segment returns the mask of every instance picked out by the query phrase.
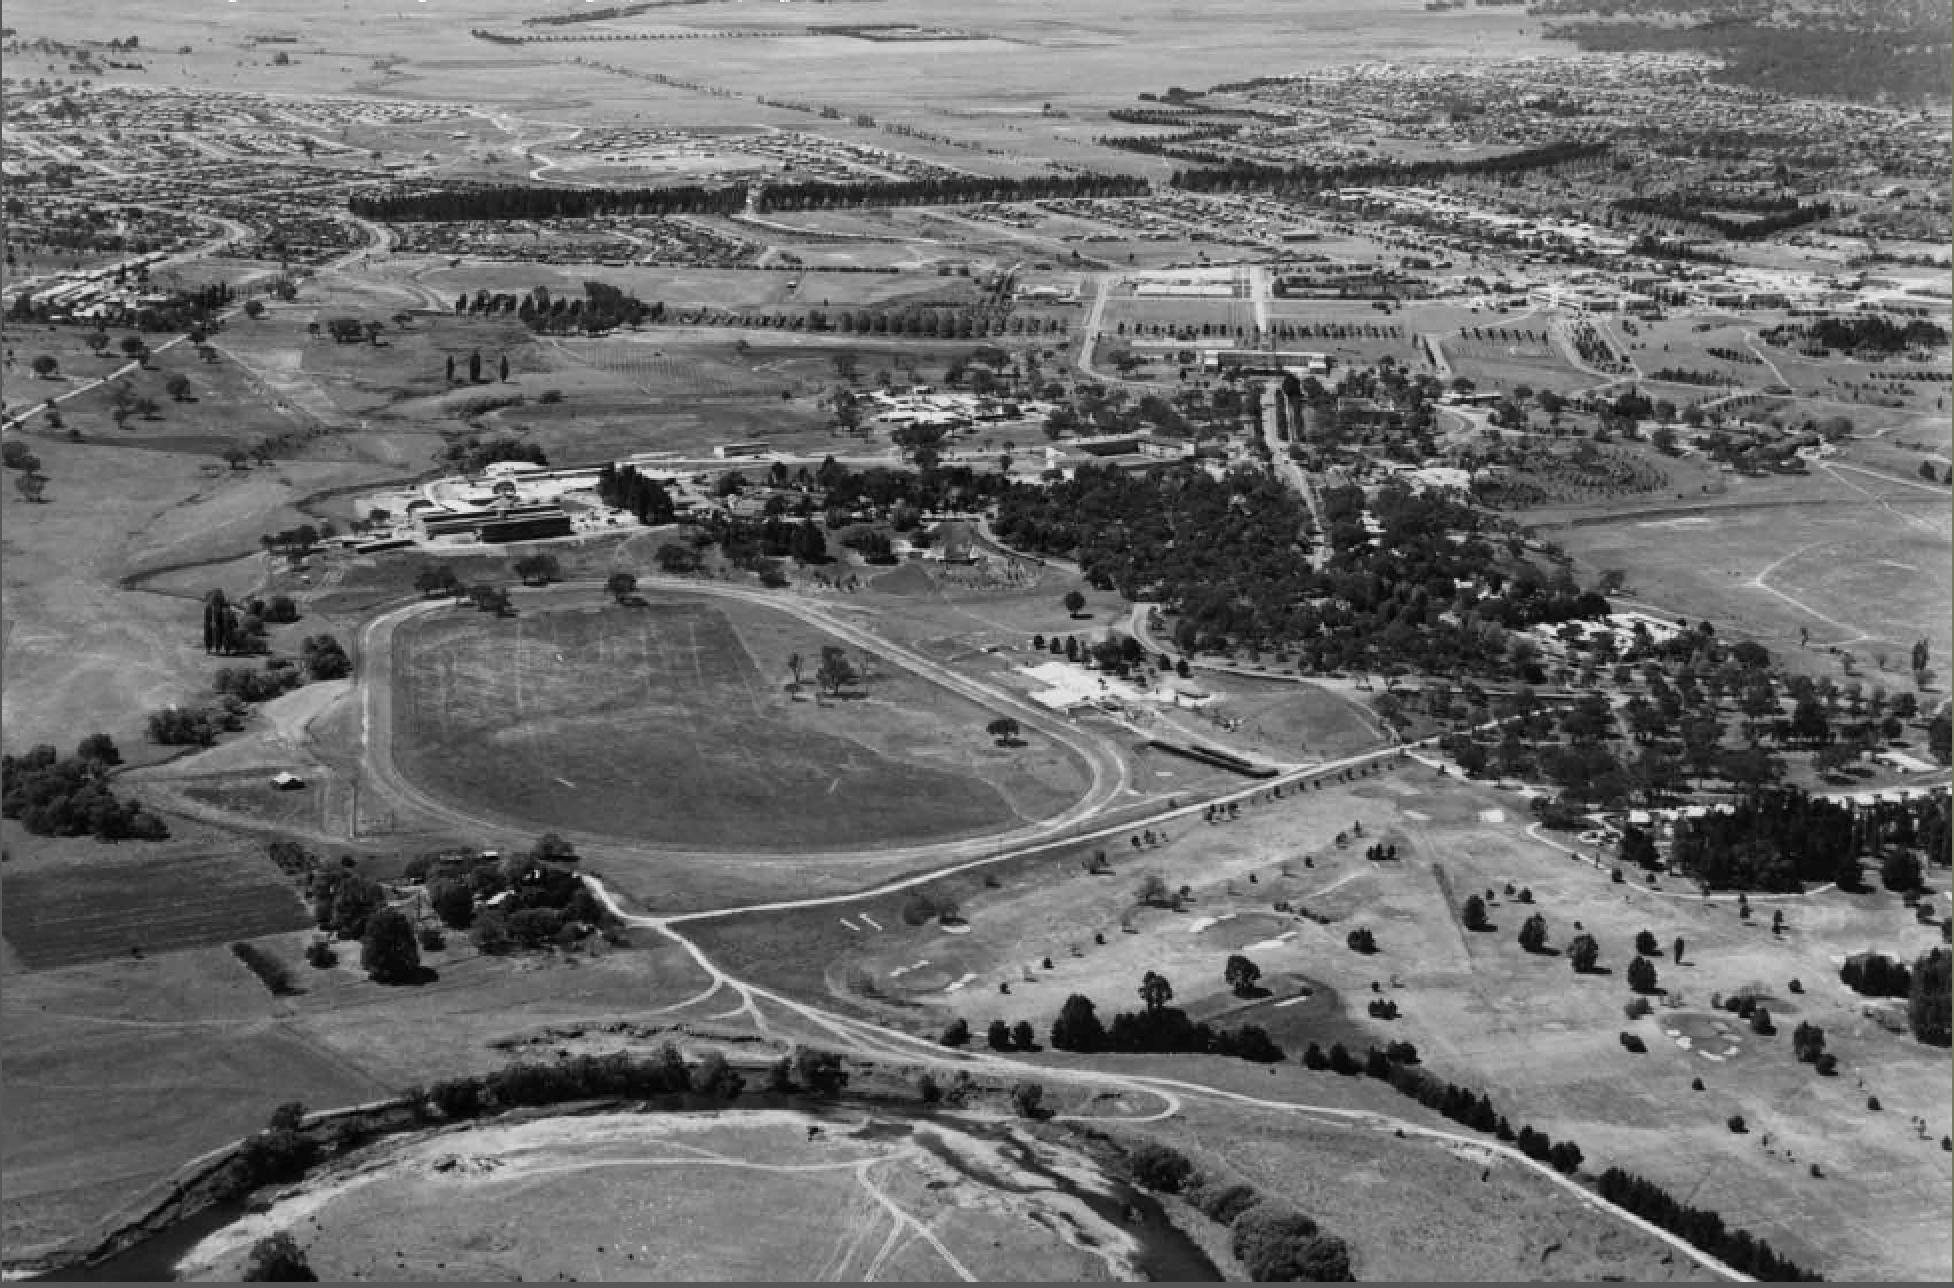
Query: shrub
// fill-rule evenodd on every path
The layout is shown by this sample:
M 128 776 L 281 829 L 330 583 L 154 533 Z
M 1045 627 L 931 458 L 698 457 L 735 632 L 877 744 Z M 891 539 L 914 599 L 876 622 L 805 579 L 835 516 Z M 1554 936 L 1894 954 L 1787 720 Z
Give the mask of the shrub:
M 1631 1020 L 1642 1018 L 1651 1014 L 1653 1009 L 1652 1004 L 1647 997 L 1637 996 L 1630 999 L 1624 1008 L 1626 1016 Z
M 931 1072 L 925 1070 L 917 1079 L 916 1086 L 919 1098 L 923 1103 L 933 1105 L 939 1103 L 943 1097 L 941 1085 Z
M 1825 1050 L 1825 1035 L 1823 1029 L 1808 1022 L 1800 1022 L 1794 1030 L 1792 1040 L 1794 1055 L 1800 1062 L 1815 1063 Z
M 1243 1184 L 1232 1184 L 1210 1193 L 1204 1193 L 1198 1205 L 1200 1210 L 1213 1221 L 1224 1226 L 1232 1225 L 1243 1213 L 1256 1206 L 1261 1200 L 1261 1196 L 1253 1187 Z
M 1148 1141 L 1141 1144 L 1128 1154 L 1127 1163 L 1129 1172 L 1134 1182 L 1148 1189 L 1165 1193 L 1179 1193 L 1193 1173 L 1192 1163 L 1177 1150 L 1157 1142 Z
M 1726 1125 L 1732 1133 L 1742 1134 L 1748 1131 L 1744 1117 L 1739 1114 L 1733 1114 L 1726 1119 Z
M 446 945 L 445 935 L 439 927 L 429 925 L 420 927 L 418 933 L 419 947 L 424 951 L 442 951 Z
M 940 1044 L 947 1047 L 962 1047 L 969 1044 L 971 1037 L 968 1023 L 961 1016 L 952 1020 L 944 1029 L 939 1038 Z
M 1692 1078 L 1691 1086 L 1691 1090 L 1700 1092 L 1706 1089 L 1701 1076 Z
M 1339 1239 L 1319 1234 L 1318 1225 L 1306 1215 L 1266 1201 L 1241 1214 L 1234 1223 L 1230 1249 L 1257 1282 L 1304 1281 L 1342 1281 L 1350 1278 L 1348 1250 Z
M 1819 1055 L 1813 1063 L 1817 1072 L 1822 1076 L 1830 1077 L 1836 1075 L 1838 1064 L 1837 1056 L 1827 1052 Z
M 1867 1110 L 1878 1112 L 1882 1109 L 1881 1103 L 1876 1095 L 1868 1096 L 1867 1103 Z
M 1461 915 L 1462 924 L 1470 931 L 1484 931 L 1488 926 L 1486 904 L 1480 896 L 1475 894 L 1466 898 Z
M 306 959 L 309 964 L 318 969 L 326 969 L 335 966 L 338 961 L 337 954 L 324 937 L 314 938 L 306 950 Z
M 1369 955 L 1378 952 L 1376 941 L 1373 933 L 1368 927 L 1360 927 L 1351 931 L 1347 937 L 1347 946 L 1358 953 Z
M 1626 1049 L 1633 1053 L 1640 1054 L 1646 1053 L 1646 1045 L 1643 1039 L 1638 1035 L 1626 1032 L 1622 1032 L 1619 1036 L 1620 1043 Z
M 316 1282 L 317 1276 L 310 1268 L 303 1253 L 290 1235 L 282 1230 L 259 1239 L 253 1246 L 241 1276 L 242 1282 Z
M 1016 1084 L 1012 1087 L 1010 1095 L 1014 1111 L 1021 1117 L 1032 1119 L 1040 1117 L 1044 1091 L 1043 1085 L 1036 1082 L 1024 1081 Z
M 274 996 L 288 996 L 300 991 L 295 984 L 287 967 L 267 951 L 252 943 L 238 942 L 230 945 L 230 950 L 267 988 Z

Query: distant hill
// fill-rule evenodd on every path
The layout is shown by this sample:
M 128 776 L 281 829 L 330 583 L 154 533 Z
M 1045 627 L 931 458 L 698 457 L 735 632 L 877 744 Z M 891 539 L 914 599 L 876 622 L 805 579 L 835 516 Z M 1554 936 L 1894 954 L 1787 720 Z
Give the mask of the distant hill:
M 1717 77 L 1727 83 L 1793 95 L 1901 105 L 1947 101 L 1954 93 L 1954 10 L 1942 0 L 1818 0 L 1786 5 L 1772 0 L 1536 0 L 1529 13 L 1552 21 L 1544 33 L 1550 38 L 1570 40 L 1589 51 L 1695 53 L 1719 56 L 1727 64 Z

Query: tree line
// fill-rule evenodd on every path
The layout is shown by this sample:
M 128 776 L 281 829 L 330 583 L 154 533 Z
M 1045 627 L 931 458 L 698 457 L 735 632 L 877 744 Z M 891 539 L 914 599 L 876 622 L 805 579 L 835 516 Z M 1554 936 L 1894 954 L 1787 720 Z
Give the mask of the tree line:
M 1352 186 L 1421 185 L 1453 176 L 1514 174 L 1597 160 L 1608 153 L 1610 144 L 1595 142 L 1560 141 L 1501 155 L 1470 159 L 1429 159 L 1414 161 L 1370 161 L 1323 165 L 1304 163 L 1281 166 L 1248 161 L 1198 149 L 1138 147 L 1131 149 L 1195 163 L 1202 168 L 1175 172 L 1169 181 L 1173 187 L 1198 192 L 1305 191 Z
M 350 196 L 347 209 L 356 216 L 390 222 L 431 222 L 573 219 L 607 215 L 739 214 L 748 207 L 748 190 L 743 186 L 685 185 L 667 188 L 556 188 L 526 185 L 494 185 Z M 769 184 L 759 191 L 753 205 L 762 212 L 876 206 L 943 205 L 1112 197 L 1145 196 L 1149 187 L 1143 178 L 1089 174 L 1010 177 L 963 175 L 841 183 L 813 182 Z

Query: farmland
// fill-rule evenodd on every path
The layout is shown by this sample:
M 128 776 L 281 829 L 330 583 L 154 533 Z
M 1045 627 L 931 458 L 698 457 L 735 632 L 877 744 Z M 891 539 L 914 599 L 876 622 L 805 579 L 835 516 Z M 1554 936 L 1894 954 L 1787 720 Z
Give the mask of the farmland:
M 307 910 L 292 888 L 260 854 L 238 853 L 185 852 L 96 858 L 84 865 L 60 866 L 44 863 L 8 875 L 7 896 L 0 922 L 9 946 L 28 969 L 44 969 L 128 956 L 136 952 L 165 952 L 223 943 L 296 928 L 308 923 Z
M 709 603 L 660 601 L 642 608 L 596 607 L 486 622 L 472 614 L 428 619 L 397 636 L 394 664 L 397 757 L 407 776 L 445 798 L 547 828 L 632 836 L 645 843 L 691 849 L 831 849 L 969 835 L 1056 813 L 1085 785 L 1061 752 L 1033 752 L 1030 763 L 988 744 L 981 710 L 892 673 L 837 703 L 781 693 L 788 648 L 760 656 L 747 641 L 752 627 Z M 809 635 L 797 650 L 815 659 L 823 642 Z

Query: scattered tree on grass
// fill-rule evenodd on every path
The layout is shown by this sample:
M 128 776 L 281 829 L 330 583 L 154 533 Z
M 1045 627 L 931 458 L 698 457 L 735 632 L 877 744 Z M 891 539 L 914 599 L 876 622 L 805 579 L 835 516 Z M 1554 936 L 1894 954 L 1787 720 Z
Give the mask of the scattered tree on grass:
M 1042 1105 L 1044 1089 L 1040 1083 L 1024 1081 L 1016 1083 L 1012 1088 L 1010 1094 L 1014 1111 L 1022 1118 L 1035 1119 L 1042 1116 Z
M 1518 941 L 1523 949 L 1530 953 L 1539 953 L 1545 948 L 1547 939 L 1547 928 L 1543 914 L 1536 913 L 1529 916 L 1520 929 L 1518 936 Z
M 1657 939 L 1652 931 L 1646 929 L 1639 931 L 1635 939 L 1635 949 L 1637 953 L 1644 956 L 1653 957 L 1660 955 L 1661 950 Z
M 968 1023 L 963 1017 L 957 1017 L 946 1026 L 939 1037 L 940 1044 L 946 1047 L 959 1048 L 966 1046 L 972 1040 Z
M 1148 1014 L 1159 1012 L 1174 996 L 1172 986 L 1166 978 L 1153 971 L 1147 971 L 1144 976 L 1137 991 Z
M 859 680 L 859 673 L 842 648 L 834 645 L 825 645 L 821 651 L 821 659 L 815 675 L 817 685 L 831 697 L 838 697 L 843 689 Z
M 1062 601 L 1069 617 L 1077 618 L 1087 603 L 1085 596 L 1077 590 L 1071 590 L 1066 593 Z
M 1347 946 L 1356 952 L 1367 955 L 1376 953 L 1378 949 L 1373 931 L 1367 927 L 1358 927 L 1347 934 Z
M 988 1026 L 986 1032 L 986 1040 L 991 1049 L 999 1051 L 1007 1051 L 1012 1049 L 1012 1035 L 1010 1025 L 1002 1019 L 994 1019 Z
M 1800 1022 L 1794 1030 L 1792 1037 L 1793 1052 L 1797 1061 L 1815 1064 L 1825 1053 L 1826 1038 L 1822 1028 L 1807 1022 Z
M 1647 995 L 1658 991 L 1657 971 L 1652 960 L 1646 957 L 1636 956 L 1629 964 L 1627 971 L 1627 980 L 1630 986 L 1636 993 Z
M 636 592 L 637 580 L 633 574 L 621 571 L 610 574 L 606 581 L 606 590 L 617 602 L 621 603 Z
M 1010 717 L 1001 717 L 991 721 L 986 727 L 986 731 L 998 745 L 1009 746 L 1016 742 L 1021 732 L 1020 722 Z
M 1570 941 L 1567 951 L 1573 970 L 1578 973 L 1591 973 L 1598 964 L 1599 950 L 1598 942 L 1592 934 L 1582 933 Z
M 1235 996 L 1245 998 L 1255 994 L 1262 972 L 1258 965 L 1241 953 L 1228 956 L 1224 969 L 1224 980 Z
M 1486 930 L 1489 925 L 1486 904 L 1481 896 L 1474 894 L 1466 899 L 1462 909 L 1461 920 L 1467 929 L 1475 932 Z

